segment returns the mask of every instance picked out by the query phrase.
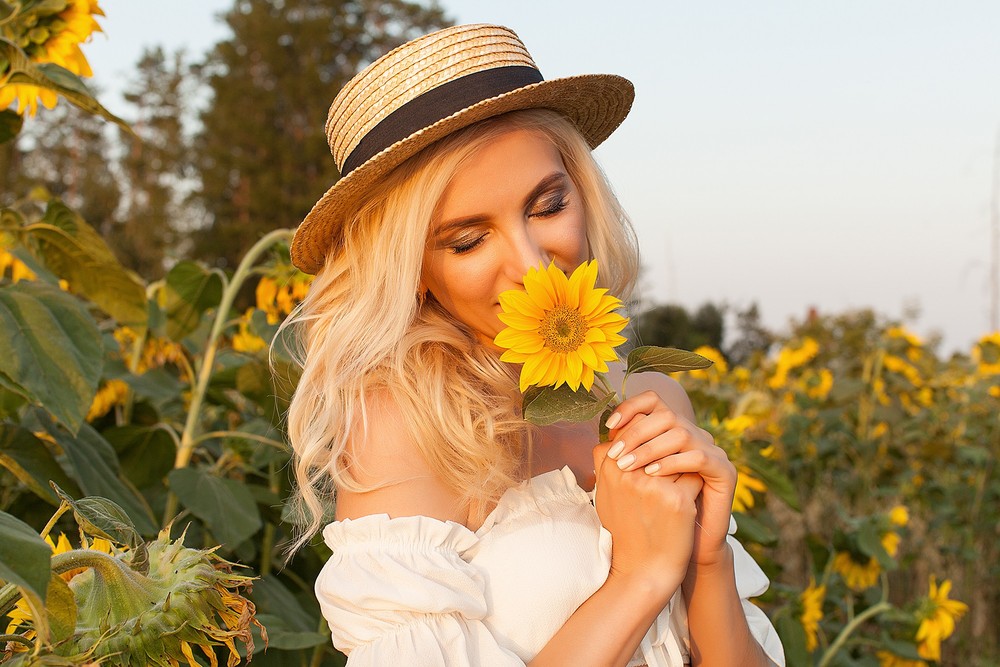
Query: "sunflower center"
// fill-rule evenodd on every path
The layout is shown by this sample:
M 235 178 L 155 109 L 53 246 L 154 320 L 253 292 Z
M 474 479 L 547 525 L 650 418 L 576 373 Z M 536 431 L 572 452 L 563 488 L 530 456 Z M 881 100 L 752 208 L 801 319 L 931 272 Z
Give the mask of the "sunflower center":
M 539 333 L 543 340 L 546 347 L 555 352 L 571 352 L 577 350 L 584 342 L 587 331 L 587 325 L 582 315 L 579 311 L 564 304 L 560 304 L 546 312 L 539 329 Z

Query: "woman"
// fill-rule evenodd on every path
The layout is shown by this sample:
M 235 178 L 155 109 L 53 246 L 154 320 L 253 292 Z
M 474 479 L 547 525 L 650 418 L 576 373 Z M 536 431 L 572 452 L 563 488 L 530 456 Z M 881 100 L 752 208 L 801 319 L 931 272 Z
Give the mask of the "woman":
M 635 282 L 638 260 L 633 232 L 590 154 L 626 116 L 634 94 L 628 80 L 601 74 L 544 81 L 515 34 L 500 26 L 474 25 L 444 29 L 402 45 L 361 72 L 335 97 L 327 125 L 328 140 L 343 175 L 306 217 L 292 244 L 293 262 L 317 277 L 294 322 L 301 330 L 303 374 L 287 418 L 300 494 L 312 524 L 302 541 L 321 528 L 323 500 L 336 494 L 336 519 L 322 531 L 333 554 L 315 585 L 337 647 L 355 664 L 579 665 L 784 664 L 779 640 L 764 615 L 745 599 L 766 589 L 767 580 L 738 543 L 728 536 L 736 471 L 708 434 L 695 426 L 691 405 L 679 384 L 664 378 L 630 377 L 628 396 L 607 420 L 610 441 L 596 444 L 597 423 L 534 428 L 519 418 L 518 367 L 502 362 L 496 344 L 500 292 L 520 287 L 527 269 L 552 263 L 567 273 L 591 257 L 599 260 L 601 285 L 624 297 Z M 622 379 L 620 364 L 609 369 L 612 382 Z

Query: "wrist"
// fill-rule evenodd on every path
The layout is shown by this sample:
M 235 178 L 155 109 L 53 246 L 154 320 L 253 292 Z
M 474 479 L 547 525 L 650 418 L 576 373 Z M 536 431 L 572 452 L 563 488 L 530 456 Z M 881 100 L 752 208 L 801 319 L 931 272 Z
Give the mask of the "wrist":
M 697 580 L 709 580 L 722 578 L 727 580 L 735 578 L 734 554 L 730 545 L 726 542 L 723 547 L 714 557 L 699 561 L 691 561 L 685 575 L 683 583 L 685 588 L 689 588 Z
M 679 576 L 664 576 L 663 571 L 644 570 L 627 572 L 623 572 L 612 567 L 605 585 L 621 591 L 638 605 L 651 610 L 657 613 L 664 608 L 674 594 L 680 587 L 685 576 L 682 572 Z

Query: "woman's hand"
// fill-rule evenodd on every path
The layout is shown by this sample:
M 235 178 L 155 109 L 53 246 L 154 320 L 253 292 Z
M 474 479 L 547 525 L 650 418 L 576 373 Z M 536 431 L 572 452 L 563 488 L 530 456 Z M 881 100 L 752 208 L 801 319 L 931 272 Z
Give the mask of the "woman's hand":
M 650 476 L 641 470 L 624 472 L 606 455 L 612 443 L 602 443 L 593 449 L 596 477 L 596 509 L 602 525 L 612 534 L 612 558 L 610 575 L 638 584 L 657 598 L 661 607 L 681 584 L 688 569 L 694 544 L 694 531 L 697 512 L 696 500 L 701 490 L 702 480 L 698 475 L 682 474 L 670 478 Z
M 613 443 L 608 452 L 609 464 L 613 463 L 624 472 L 644 476 L 663 485 L 679 483 L 695 475 L 703 482 L 697 502 L 697 519 L 690 562 L 696 565 L 714 565 L 725 560 L 726 540 L 737 476 L 735 467 L 721 448 L 716 446 L 711 435 L 668 407 L 656 392 L 646 391 L 623 401 L 607 420 L 610 428 L 609 440 Z

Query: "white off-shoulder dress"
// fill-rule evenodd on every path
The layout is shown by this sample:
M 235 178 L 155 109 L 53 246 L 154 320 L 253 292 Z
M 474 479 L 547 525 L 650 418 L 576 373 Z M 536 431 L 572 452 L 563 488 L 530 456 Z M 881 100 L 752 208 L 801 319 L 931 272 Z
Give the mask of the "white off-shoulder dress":
M 473 531 L 460 524 L 421 516 L 392 518 L 384 514 L 330 523 L 322 533 L 333 553 L 317 579 L 315 589 L 322 611 L 330 626 L 334 645 L 349 657 L 349 666 L 402 667 L 412 665 L 503 666 L 522 665 L 533 659 L 575 610 L 605 582 L 610 569 L 611 535 L 600 524 L 591 495 L 578 486 L 573 472 L 567 467 L 537 476 L 506 492 L 478 530 Z M 644 637 L 629 666 L 670 667 L 689 663 L 688 636 L 683 596 L 678 590 Z M 748 600 L 766 590 L 768 579 L 742 546 L 730 536 L 738 590 L 751 632 L 775 665 L 785 665 L 781 642 L 765 614 Z

